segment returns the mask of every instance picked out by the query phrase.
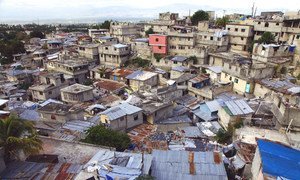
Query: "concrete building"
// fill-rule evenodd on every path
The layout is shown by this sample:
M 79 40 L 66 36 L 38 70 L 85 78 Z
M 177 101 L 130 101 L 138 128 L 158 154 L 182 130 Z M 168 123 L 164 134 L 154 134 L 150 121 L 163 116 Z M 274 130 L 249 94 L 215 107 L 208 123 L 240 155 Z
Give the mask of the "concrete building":
M 264 62 L 277 63 L 285 63 L 289 64 L 292 61 L 296 47 L 293 45 L 285 45 L 265 44 L 260 44 L 256 43 L 253 47 L 252 59 L 255 60 Z
M 59 72 L 64 74 L 65 79 L 67 79 L 75 81 L 77 83 L 84 83 L 86 80 L 89 72 L 88 69 L 88 62 L 79 60 L 66 60 L 58 61 L 60 60 L 56 60 L 52 61 L 49 61 L 47 64 L 47 69 L 51 71 Z
M 102 65 L 110 67 L 119 67 L 123 65 L 128 59 L 129 61 L 130 53 L 131 48 L 127 45 L 121 44 L 115 44 L 113 45 L 107 45 L 109 46 L 103 45 L 99 46 L 99 53 L 100 65 Z
M 190 24 L 190 18 L 188 17 L 182 19 L 180 18 L 178 13 L 165 12 L 163 13 L 159 13 L 159 19 L 154 20 L 149 22 L 144 25 L 144 30 L 146 31 L 151 28 L 152 28 L 155 33 L 166 33 L 172 25 L 173 26 L 184 26 Z
M 151 46 L 149 44 L 149 39 L 147 38 L 141 38 L 133 40 L 135 42 L 132 45 L 132 49 L 135 54 L 139 57 L 147 59 L 151 57 L 152 53 L 151 52 Z
M 285 144 L 265 139 L 257 139 L 257 146 L 251 169 L 252 179 L 262 180 L 267 179 L 273 180 L 278 179 L 296 179 L 300 176 L 299 163 L 300 151 L 289 146 Z
M 158 67 L 166 69 L 170 69 L 169 70 L 173 67 L 182 66 L 189 67 L 194 64 L 195 59 L 191 58 L 192 57 L 180 56 L 168 56 L 159 60 L 155 59 L 152 59 L 152 64 Z
M 280 42 L 285 42 L 291 45 L 295 45 L 296 47 L 300 47 L 300 13 L 298 12 L 286 12 L 284 17 L 282 30 L 280 40 Z M 297 64 L 299 61 L 300 63 L 300 48 L 296 48 L 295 50 L 294 59 L 294 64 Z
M 196 38 L 195 33 L 191 32 L 186 32 L 186 28 L 179 28 L 181 29 L 180 32 L 172 30 L 172 31 L 167 32 L 167 37 L 168 49 L 167 51 L 169 55 L 187 55 L 185 56 L 196 54 L 192 51 L 194 50 L 195 42 Z M 184 32 L 186 33 L 181 33 Z
M 79 103 L 93 100 L 94 98 L 93 93 L 93 89 L 92 87 L 79 84 L 73 84 L 73 85 L 66 87 L 62 89 L 61 90 L 61 95 L 62 101 L 69 103 Z
M 108 29 L 88 29 L 88 35 L 94 39 L 95 38 L 101 37 L 107 35 L 109 31 Z
M 107 45 L 107 46 L 109 45 L 118 44 L 118 39 L 113 37 L 107 36 L 103 36 L 98 38 L 94 41 L 96 41 L 102 45 Z
M 99 58 L 99 54 L 98 50 L 99 44 L 86 44 L 84 45 L 79 45 L 77 50 L 78 50 L 79 55 L 89 59 L 98 60 Z
M 167 48 L 168 50 L 167 44 L 168 46 L 167 39 L 167 35 L 155 34 L 150 34 L 149 37 L 149 44 L 151 47 L 152 53 L 155 54 L 167 55 Z
M 39 77 L 39 84 L 34 85 L 30 87 L 29 86 L 29 91 L 31 94 L 32 99 L 36 101 L 44 101 L 50 99 L 59 99 L 60 97 L 60 89 L 70 84 L 69 83 L 69 82 L 65 80 L 64 75 L 61 73 L 47 73 L 45 74 L 41 74 Z
M 270 110 L 274 113 L 280 125 L 284 126 L 288 126 L 292 129 L 295 127 L 300 127 L 300 122 L 298 117 L 300 116 L 300 95 L 299 97 L 300 91 L 299 92 L 300 87 L 298 85 L 291 83 L 288 79 L 283 80 L 275 79 L 263 79 L 256 82 L 254 91 L 254 95 L 259 98 L 263 98 L 272 103 L 273 104 Z
M 252 41 L 254 34 L 254 28 L 252 25 L 238 24 L 227 24 L 226 27 L 227 32 L 228 30 L 228 34 L 230 39 L 229 41 L 230 51 L 247 55 L 248 54 L 248 50 L 252 42 Z
M 211 100 L 215 98 L 218 95 L 224 92 L 227 92 L 232 91 L 232 85 L 229 83 L 220 84 L 220 83 L 211 84 L 210 78 L 208 74 L 201 74 L 193 78 L 188 81 L 188 87 L 187 85 L 188 94 L 195 97 L 200 100 Z
M 143 110 L 144 116 L 144 120 L 151 124 L 154 124 L 159 122 L 165 120 L 173 115 L 173 105 L 171 102 L 161 103 L 153 101 L 149 101 L 151 102 L 145 102 L 141 107 Z
M 158 75 L 157 73 L 145 71 L 138 70 L 127 76 L 126 77 L 128 85 L 132 88 L 133 91 L 137 91 L 145 89 L 150 89 L 153 87 L 158 85 Z
M 233 125 L 237 122 L 242 121 L 242 122 L 246 121 L 250 121 L 251 117 L 254 112 L 252 109 L 245 100 L 239 99 L 236 100 L 228 101 L 225 102 L 225 106 L 222 107 L 218 112 L 219 119 L 219 123 L 226 129 L 227 129 L 229 124 Z
M 233 83 L 233 91 L 237 92 L 237 93 L 245 95 L 253 93 L 254 87 L 254 80 L 257 80 L 265 78 L 272 77 L 274 73 L 274 66 L 261 62 L 252 61 L 251 59 L 232 53 L 227 53 L 221 52 L 223 53 L 210 53 L 210 57 L 209 59 L 210 65 L 217 66 L 221 66 L 222 68 L 221 78 L 220 79 L 221 83 Z
M 143 120 L 142 109 L 138 107 L 129 104 L 125 102 L 121 104 L 108 109 L 100 113 L 100 122 L 107 126 L 108 127 L 114 130 L 122 131 L 126 131 L 127 130 L 143 123 Z
M 51 103 L 39 108 L 38 111 L 41 121 L 51 122 L 56 123 L 66 123 L 67 121 L 76 120 L 83 120 L 84 118 L 84 110 L 79 107 L 68 105 L 51 102 Z
M 280 38 L 283 25 L 282 19 L 257 19 L 255 20 L 254 21 L 254 40 L 258 40 L 263 34 L 265 32 L 271 32 L 275 37 L 275 41 L 278 42 Z
M 111 22 L 110 27 L 110 34 L 112 37 L 116 37 L 119 41 L 119 42 L 128 43 L 133 39 L 138 38 L 140 35 L 142 31 L 142 27 L 133 23 L 125 22 Z

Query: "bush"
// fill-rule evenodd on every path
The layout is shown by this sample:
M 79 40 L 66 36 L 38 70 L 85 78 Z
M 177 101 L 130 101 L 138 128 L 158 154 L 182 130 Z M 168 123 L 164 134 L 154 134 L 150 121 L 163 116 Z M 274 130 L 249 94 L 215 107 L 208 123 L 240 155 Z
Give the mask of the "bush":
M 192 24 L 197 26 L 199 21 L 205 21 L 209 20 L 209 14 L 206 12 L 202 10 L 199 10 L 197 11 L 192 15 L 191 20 Z
M 87 80 L 83 82 L 83 85 L 89 86 L 93 84 L 93 81 L 91 79 L 87 79 Z
M 125 133 L 120 132 L 105 128 L 103 125 L 100 125 L 92 127 L 91 128 L 87 130 L 87 137 L 81 141 L 92 144 L 106 146 L 111 147 L 115 147 L 117 151 L 123 151 L 128 148 L 131 143 L 129 136 Z
M 218 143 L 225 144 L 225 143 L 229 144 L 231 143 L 234 130 L 234 127 L 230 124 L 228 125 L 228 129 L 227 131 L 223 129 L 219 129 L 216 135 L 215 139 L 216 139 Z
M 154 32 L 153 28 L 150 28 L 146 31 L 145 32 L 145 33 L 148 38 L 149 34 L 154 34 Z

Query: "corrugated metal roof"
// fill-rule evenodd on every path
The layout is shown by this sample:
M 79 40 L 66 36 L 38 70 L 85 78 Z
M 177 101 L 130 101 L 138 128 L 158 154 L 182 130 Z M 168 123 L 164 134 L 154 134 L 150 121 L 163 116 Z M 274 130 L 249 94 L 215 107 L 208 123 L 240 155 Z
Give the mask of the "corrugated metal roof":
M 227 101 L 226 100 L 225 104 L 230 112 L 233 114 L 231 115 L 244 115 L 249 114 L 254 112 L 250 106 L 244 101 L 246 100 L 241 99 L 237 99 L 239 100 Z
M 5 99 L 0 99 L 0 106 L 1 106 L 7 103 L 9 101 Z
M 37 180 L 52 179 L 74 179 L 77 174 L 82 170 L 82 165 L 77 164 L 61 163 L 54 164 L 48 163 L 24 162 L 19 161 L 15 161 L 8 164 L 6 169 L 0 175 L 1 179 L 33 179 Z
M 87 167 L 94 166 L 96 162 L 96 165 L 101 168 L 99 169 L 100 176 L 104 177 L 108 175 L 112 177 L 117 177 L 121 179 L 123 178 L 134 179 L 140 175 L 141 173 L 148 174 L 151 166 L 152 159 L 152 155 L 148 154 L 144 154 L 144 155 L 137 153 L 132 153 L 118 152 L 106 150 L 99 150 L 98 153 L 84 166 Z M 109 170 L 103 168 L 103 165 L 108 165 L 112 167 L 113 167 L 111 171 L 107 171 Z
M 130 79 L 143 81 L 151 78 L 152 77 L 157 75 L 157 73 L 150 72 L 146 71 L 138 70 L 136 71 L 131 74 L 127 76 L 126 75 L 126 79 Z
M 184 61 L 188 59 L 188 57 L 182 56 L 176 56 L 172 58 L 171 61 L 183 62 Z
M 192 179 L 202 180 L 206 179 L 210 180 L 211 179 L 226 180 L 227 178 L 226 172 L 223 163 L 216 163 L 215 155 L 214 152 L 193 152 L 193 153 L 186 151 L 171 151 L 153 150 L 152 157 L 153 155 L 152 170 L 152 174 L 156 179 L 171 180 L 182 180 L 180 179 L 188 180 Z M 219 153 L 217 154 L 221 157 Z
M 206 68 L 214 72 L 214 73 L 218 73 L 217 74 L 222 72 L 222 67 L 220 66 L 210 66 Z
M 205 102 L 211 112 L 215 112 L 219 110 L 221 107 L 218 101 L 216 100 L 212 100 L 214 101 L 209 101 Z
M 136 113 L 140 111 L 142 111 L 142 109 L 138 107 L 128 104 L 130 103 L 124 102 L 123 103 L 119 105 L 108 109 L 102 112 L 101 114 L 107 115 L 110 120 L 114 120 L 119 118 L 128 114 L 128 115 Z
M 173 72 L 174 71 L 185 72 L 189 71 L 189 68 L 184 66 L 175 66 L 177 67 L 172 67 Z
M 122 44 L 114 44 L 116 45 L 112 45 L 116 48 L 124 48 L 129 46 Z

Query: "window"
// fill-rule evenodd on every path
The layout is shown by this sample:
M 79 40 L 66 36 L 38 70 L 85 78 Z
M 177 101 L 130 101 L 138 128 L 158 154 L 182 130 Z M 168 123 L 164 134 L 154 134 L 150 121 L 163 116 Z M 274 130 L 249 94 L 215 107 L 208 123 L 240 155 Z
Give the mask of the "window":
M 53 114 L 52 113 L 51 118 L 52 120 L 56 120 L 56 116 Z
M 39 92 L 40 95 L 43 95 L 43 92 Z
M 213 36 L 212 37 L 211 35 L 210 40 L 213 40 Z
M 236 33 L 238 30 L 238 28 L 235 28 Z
M 158 46 L 158 49 L 161 49 L 161 46 Z
M 204 39 L 208 38 L 206 37 L 208 36 L 204 36 Z
M 134 115 L 134 119 L 135 121 L 138 120 L 138 115 Z
M 228 31 L 230 31 L 230 28 L 227 28 Z
M 231 75 L 229 78 L 230 82 L 232 79 Z
M 269 23 L 267 21 L 265 24 L 265 27 L 269 27 Z
M 258 24 L 261 24 L 261 22 L 258 22 Z
M 52 93 L 52 91 L 49 91 L 48 94 L 51 95 Z
M 296 39 L 300 39 L 300 35 L 297 35 Z
M 174 60 L 174 64 L 177 64 L 179 62 L 175 61 Z
M 279 26 L 279 23 L 277 21 L 276 26 Z
M 234 81 L 236 83 L 238 83 L 238 79 L 236 77 Z
M 157 38 L 154 40 L 157 42 L 160 40 Z
M 241 40 L 244 40 L 244 37 L 241 37 Z
M 245 29 L 241 29 L 241 32 L 245 32 Z

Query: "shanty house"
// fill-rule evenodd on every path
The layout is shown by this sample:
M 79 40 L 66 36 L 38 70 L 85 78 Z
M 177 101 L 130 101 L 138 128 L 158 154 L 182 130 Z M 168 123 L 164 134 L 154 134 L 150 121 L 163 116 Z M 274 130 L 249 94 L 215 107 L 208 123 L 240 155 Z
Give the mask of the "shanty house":
M 229 124 L 233 124 L 237 122 L 239 120 L 244 120 L 249 119 L 253 116 L 251 115 L 255 112 L 252 109 L 245 100 L 241 99 L 236 99 L 238 100 L 227 101 L 225 102 L 225 106 L 224 106 L 218 111 L 219 121 L 222 126 L 226 129 L 227 129 Z
M 115 106 L 104 111 L 100 114 L 100 120 L 103 124 L 112 129 L 117 130 L 125 131 L 128 129 L 141 124 L 143 123 L 143 120 L 142 109 L 138 107 L 131 105 L 127 103 L 122 103 L 122 104 Z
M 138 91 L 139 90 L 142 88 L 147 88 L 147 86 L 151 88 L 151 87 L 156 86 L 157 86 L 158 82 L 158 74 L 153 72 L 138 70 L 127 76 L 126 77 L 127 81 L 129 85 L 134 91 Z

